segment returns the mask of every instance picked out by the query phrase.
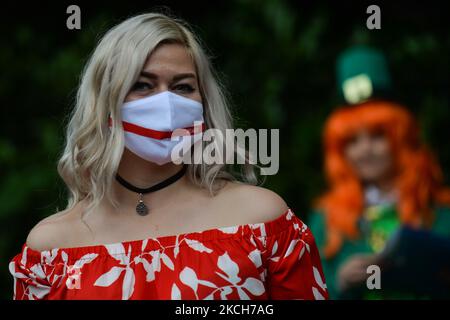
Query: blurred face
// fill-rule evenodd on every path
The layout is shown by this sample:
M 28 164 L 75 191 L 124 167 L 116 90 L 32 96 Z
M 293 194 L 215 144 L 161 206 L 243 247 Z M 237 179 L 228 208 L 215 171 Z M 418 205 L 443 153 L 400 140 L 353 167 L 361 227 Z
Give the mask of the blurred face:
M 358 176 L 363 182 L 370 183 L 377 183 L 388 178 L 390 175 L 392 167 L 392 159 L 388 140 L 383 133 L 379 132 L 374 133 L 366 130 L 361 130 L 349 141 L 347 143 L 344 150 L 345 156 Z
M 180 44 L 162 44 L 155 49 L 146 62 L 138 80 L 132 87 L 124 101 L 127 102 L 143 98 L 166 91 L 171 91 L 171 92 L 197 101 L 201 103 L 202 101 L 198 85 L 198 81 L 194 63 L 186 48 Z

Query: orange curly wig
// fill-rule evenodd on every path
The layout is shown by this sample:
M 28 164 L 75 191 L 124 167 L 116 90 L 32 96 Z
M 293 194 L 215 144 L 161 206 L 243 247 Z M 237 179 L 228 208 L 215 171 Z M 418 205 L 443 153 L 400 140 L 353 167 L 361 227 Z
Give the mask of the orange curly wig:
M 420 142 L 419 133 L 419 128 L 412 114 L 403 106 L 388 101 L 369 101 L 357 105 L 343 107 L 332 113 L 325 125 L 323 138 L 324 142 L 325 169 L 329 190 L 317 200 L 317 207 L 324 211 L 327 231 L 327 238 L 324 250 L 325 257 L 330 258 L 340 249 L 344 236 L 353 239 L 358 237 L 357 221 L 362 213 L 364 207 L 363 192 L 361 183 L 344 157 L 343 150 L 346 143 L 359 130 L 363 128 L 370 131 L 381 132 L 387 137 L 394 158 L 395 185 L 399 193 L 399 200 L 397 204 L 397 210 L 402 223 L 418 226 L 429 227 L 433 221 L 432 207 L 437 204 L 443 204 L 450 205 L 450 189 L 443 186 L 443 175 L 435 156 Z

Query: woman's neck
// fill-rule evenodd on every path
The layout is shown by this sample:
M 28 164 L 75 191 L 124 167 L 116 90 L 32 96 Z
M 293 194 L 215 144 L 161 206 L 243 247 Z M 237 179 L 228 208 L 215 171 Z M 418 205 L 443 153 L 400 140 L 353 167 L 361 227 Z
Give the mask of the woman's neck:
M 375 186 L 384 194 L 388 194 L 392 193 L 395 189 L 394 183 L 392 179 L 384 179 L 386 180 L 381 180 L 374 183 L 374 187 Z
M 364 187 L 365 193 L 365 199 L 366 205 L 384 204 L 391 203 L 395 202 L 397 198 L 397 193 L 393 179 L 388 179 L 384 180 L 380 180 L 375 182 L 367 182 Z
M 163 165 L 160 165 L 144 160 L 125 148 L 118 170 L 118 174 L 126 180 L 137 187 L 142 188 L 146 188 L 162 181 L 173 175 L 181 169 L 182 165 L 177 165 L 171 162 Z
M 161 165 L 144 160 L 125 148 L 118 170 L 118 174 L 129 183 L 139 188 L 147 188 L 156 184 L 172 176 L 182 169 L 182 164 L 178 165 L 171 162 L 167 164 Z M 113 185 L 113 189 L 116 199 L 122 208 L 135 208 L 139 195 L 136 193 L 125 188 L 114 179 Z M 186 182 L 184 177 L 172 185 L 160 190 L 154 194 L 150 193 L 144 195 L 144 199 L 155 201 L 166 193 L 166 188 L 170 188 L 172 193 L 176 189 L 180 188 Z

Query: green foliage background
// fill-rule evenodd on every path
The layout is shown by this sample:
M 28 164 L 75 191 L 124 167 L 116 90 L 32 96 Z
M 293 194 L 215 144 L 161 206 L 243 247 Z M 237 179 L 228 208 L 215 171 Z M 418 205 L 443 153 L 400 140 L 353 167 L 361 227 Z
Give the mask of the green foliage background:
M 312 201 L 323 189 L 321 138 L 322 124 L 332 109 L 340 105 L 335 82 L 335 61 L 338 54 L 353 43 L 366 43 L 379 47 L 387 54 L 398 98 L 416 114 L 423 128 L 423 138 L 435 150 L 448 177 L 450 170 L 450 152 L 447 132 L 450 123 L 448 62 L 450 42 L 448 17 L 443 2 L 429 2 L 419 5 L 401 1 L 379 2 L 382 14 L 382 29 L 371 31 L 365 29 L 367 1 L 265 1 L 232 0 L 213 3 L 209 1 L 148 1 L 136 4 L 103 2 L 58 2 L 5 6 L 1 23 L 3 39 L 0 52 L 0 214 L 0 298 L 10 299 L 12 295 L 12 279 L 8 272 L 8 262 L 21 248 L 30 230 L 39 220 L 65 207 L 65 188 L 56 171 L 56 163 L 64 142 L 64 126 L 71 108 L 82 68 L 103 32 L 129 16 L 165 6 L 175 14 L 191 23 L 205 43 L 216 67 L 231 96 L 238 126 L 244 128 L 280 128 L 280 154 L 281 166 L 278 174 L 267 179 L 266 186 L 280 194 L 302 219 L 306 219 Z M 82 29 L 71 31 L 66 28 L 66 9 L 71 3 L 81 6 Z

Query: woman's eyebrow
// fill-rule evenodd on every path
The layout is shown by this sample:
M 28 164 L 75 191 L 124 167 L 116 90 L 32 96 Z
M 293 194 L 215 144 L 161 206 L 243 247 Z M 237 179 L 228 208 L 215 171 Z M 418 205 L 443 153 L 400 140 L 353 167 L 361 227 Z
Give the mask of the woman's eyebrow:
M 181 80 L 181 79 L 190 78 L 196 79 L 196 78 L 195 74 L 191 73 L 180 73 L 182 74 L 178 74 L 173 77 L 173 81 L 175 82 Z
M 190 78 L 196 79 L 196 75 L 193 73 L 182 73 L 178 74 L 177 73 L 174 77 L 173 75 L 172 81 L 175 82 L 181 80 L 181 79 Z M 142 71 L 140 75 L 141 76 L 152 80 L 158 78 L 158 76 L 154 73 L 146 71 Z
M 156 79 L 159 77 L 155 74 L 150 72 L 144 71 L 143 70 L 140 74 L 140 76 L 150 79 Z

